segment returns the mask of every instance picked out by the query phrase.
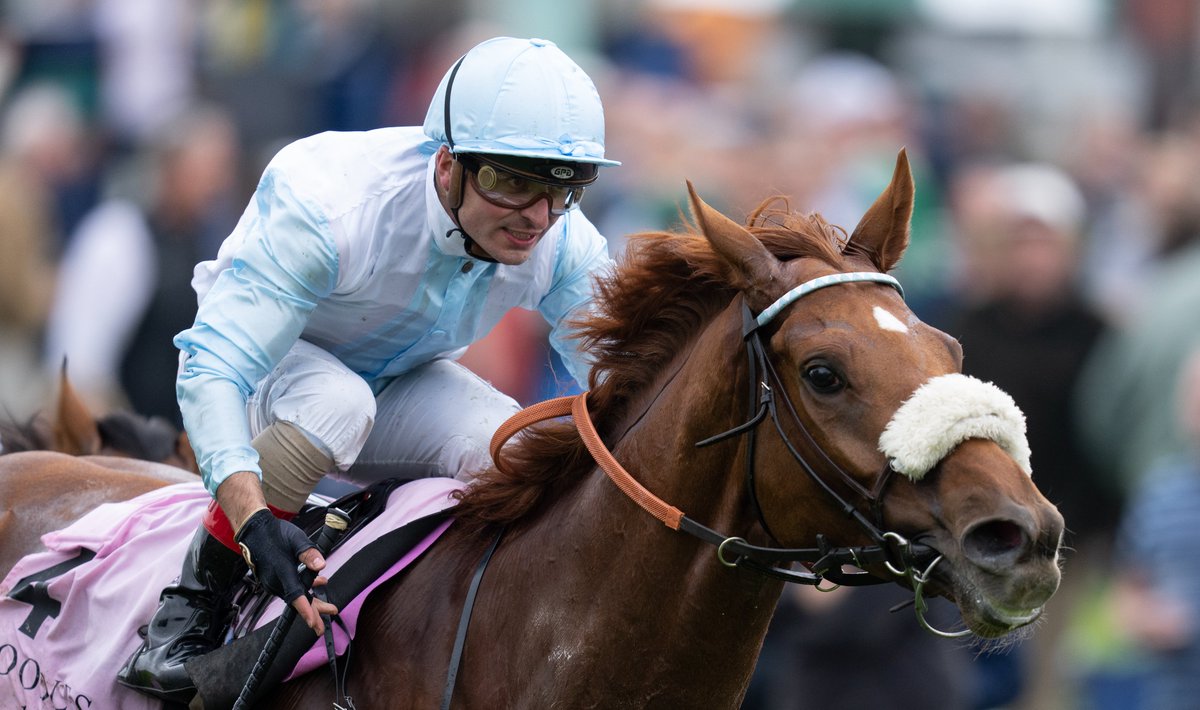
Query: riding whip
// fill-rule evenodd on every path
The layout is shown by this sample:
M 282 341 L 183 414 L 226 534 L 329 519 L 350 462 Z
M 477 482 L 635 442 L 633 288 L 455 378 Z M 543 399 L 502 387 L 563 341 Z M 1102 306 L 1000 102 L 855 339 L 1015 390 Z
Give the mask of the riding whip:
M 259 655 L 244 686 L 233 707 L 234 710 L 247 710 L 258 691 L 258 687 L 278 652 L 281 642 L 286 636 L 297 615 L 296 609 L 288 604 L 276 622 Z M 327 509 L 324 522 L 315 541 L 318 550 L 324 556 L 330 550 L 351 521 L 348 514 L 336 508 Z M 318 573 L 306 568 L 301 573 L 301 582 L 306 590 L 311 587 Z

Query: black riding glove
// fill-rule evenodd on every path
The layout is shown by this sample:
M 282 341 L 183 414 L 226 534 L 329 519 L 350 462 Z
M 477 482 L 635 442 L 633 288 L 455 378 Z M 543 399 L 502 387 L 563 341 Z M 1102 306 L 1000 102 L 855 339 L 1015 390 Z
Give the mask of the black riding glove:
M 289 603 L 303 595 L 306 590 L 300 578 L 298 557 L 302 552 L 316 546 L 300 529 L 291 523 L 277 518 L 267 509 L 260 509 L 245 522 L 235 537 L 256 578 L 269 592 Z

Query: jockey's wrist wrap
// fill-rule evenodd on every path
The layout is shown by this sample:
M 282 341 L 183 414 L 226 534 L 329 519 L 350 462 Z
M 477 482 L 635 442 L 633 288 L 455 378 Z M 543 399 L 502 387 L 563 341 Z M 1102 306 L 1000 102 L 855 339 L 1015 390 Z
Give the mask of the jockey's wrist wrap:
M 230 550 L 240 555 L 241 550 L 235 538 L 235 531 L 230 521 L 216 500 L 210 501 L 202 522 L 204 528 L 215 538 Z M 268 508 L 274 516 L 282 520 L 291 521 L 297 513 L 283 510 L 269 504 Z

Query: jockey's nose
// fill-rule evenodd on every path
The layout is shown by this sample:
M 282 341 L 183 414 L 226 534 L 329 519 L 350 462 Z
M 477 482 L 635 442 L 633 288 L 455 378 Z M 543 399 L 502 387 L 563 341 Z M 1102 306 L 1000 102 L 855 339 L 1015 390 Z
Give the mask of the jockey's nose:
M 532 204 L 518 211 L 529 222 L 531 227 L 542 230 L 547 229 L 551 223 L 552 220 L 550 212 L 550 196 L 547 194 L 544 199 L 538 199 Z

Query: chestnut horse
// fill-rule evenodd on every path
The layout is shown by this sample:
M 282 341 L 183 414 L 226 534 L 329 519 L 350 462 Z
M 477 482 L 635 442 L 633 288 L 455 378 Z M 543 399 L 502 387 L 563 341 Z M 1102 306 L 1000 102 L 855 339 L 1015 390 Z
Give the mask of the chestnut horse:
M 1058 586 L 1062 518 L 1030 481 L 1027 457 L 1008 430 L 946 438 L 958 421 L 902 412 L 913 402 L 938 404 L 918 389 L 960 378 L 961 350 L 955 340 L 917 320 L 885 273 L 897 264 L 908 242 L 914 187 L 903 152 L 891 181 L 849 238 L 817 217 L 789 214 L 766 202 L 743 228 L 690 194 L 696 230 L 636 236 L 615 273 L 600 283 L 597 310 L 585 324 L 585 342 L 596 357 L 590 391 L 567 419 L 563 407 L 549 407 L 550 420 L 527 428 L 467 490 L 444 537 L 409 570 L 378 588 L 365 605 L 344 688 L 360 707 L 431 708 L 443 701 L 461 613 L 481 557 L 504 530 L 480 582 L 453 687 L 454 708 L 737 708 L 744 694 L 786 577 L 850 579 L 841 566 L 853 563 L 875 576 L 955 600 L 967 628 L 982 637 L 997 638 L 1033 621 Z M 264 707 L 328 708 L 338 686 L 330 673 L 314 672 L 282 685 Z M 12 516 L 21 481 L 45 489 L 53 454 L 14 463 L 0 456 L 0 515 Z M 886 429 L 900 431 L 901 444 L 880 445 Z M 0 530 L 0 552 L 15 546 Z M 113 488 L 107 495 L 116 500 L 133 491 Z M 789 559 L 807 563 L 789 572 Z

